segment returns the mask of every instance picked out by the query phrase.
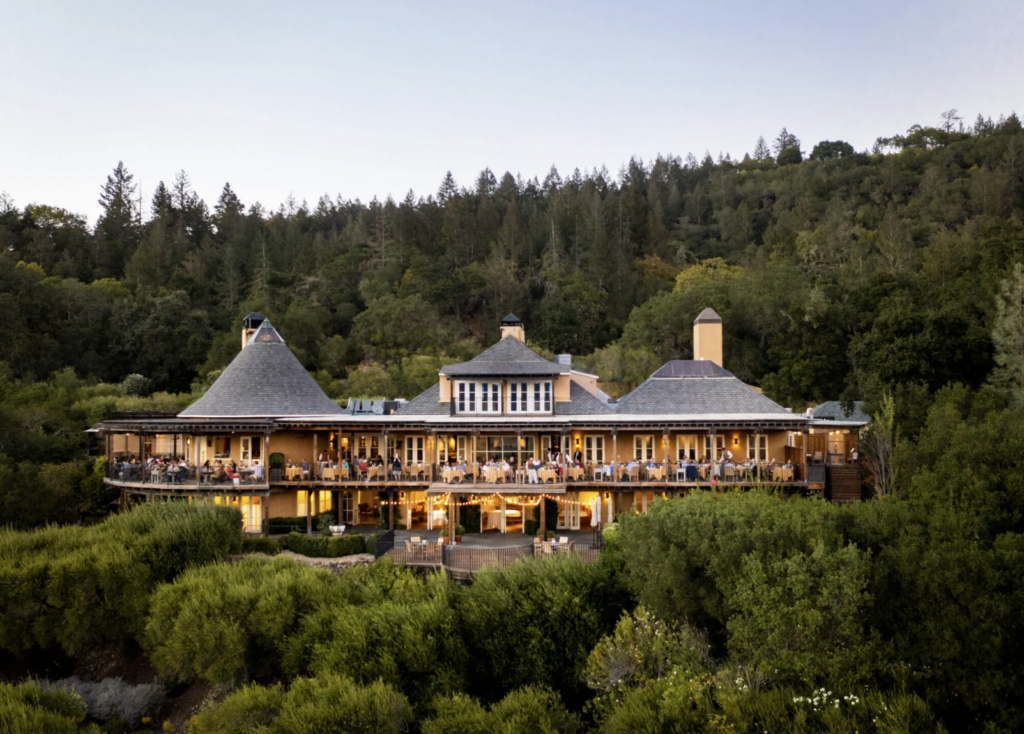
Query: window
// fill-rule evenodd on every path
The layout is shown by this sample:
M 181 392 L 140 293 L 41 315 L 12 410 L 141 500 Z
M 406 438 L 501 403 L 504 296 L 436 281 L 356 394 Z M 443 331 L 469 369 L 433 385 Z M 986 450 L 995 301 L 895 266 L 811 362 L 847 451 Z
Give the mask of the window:
M 698 458 L 698 445 L 697 436 L 691 435 L 679 435 L 677 438 L 677 460 L 681 461 L 685 459 L 691 461 L 696 461 Z
M 476 412 L 476 383 L 469 383 L 468 386 L 469 397 L 468 400 L 468 408 L 469 412 Z
M 406 454 L 405 461 L 406 465 L 423 463 L 424 459 L 424 444 L 425 440 L 423 436 L 406 436 Z
M 638 435 L 634 437 L 634 458 L 638 461 L 652 460 L 654 457 L 654 435 Z
M 535 443 L 533 436 L 524 436 L 518 439 L 514 436 L 478 436 L 476 444 L 476 462 L 484 463 L 490 460 L 498 461 L 518 456 L 524 466 L 527 459 L 534 456 Z M 460 438 L 460 451 L 465 451 L 465 446 Z M 461 453 L 462 458 L 467 458 L 467 453 Z
M 753 434 L 748 436 L 748 447 L 747 456 L 748 460 L 752 460 L 760 462 L 767 462 L 768 458 L 767 435 L 762 435 Z
M 517 383 L 510 383 L 509 412 L 517 412 L 518 408 L 518 396 Z
M 717 461 L 724 449 L 725 443 L 725 436 L 709 434 L 705 436 L 705 457 L 712 461 Z
M 457 382 L 456 412 L 461 414 L 470 413 L 500 413 L 501 409 L 500 396 L 500 387 L 498 383 L 478 382 L 466 382 Z M 516 410 L 517 396 L 513 393 L 510 397 L 510 413 Z
M 499 385 L 495 383 L 491 383 L 491 398 L 492 412 L 496 413 L 500 412 L 499 393 Z
M 307 504 L 308 492 L 304 490 L 300 490 L 296 492 L 297 509 L 296 516 L 299 517 L 305 517 L 307 514 Z
M 214 459 L 231 459 L 231 438 L 218 436 L 213 438 Z
M 541 410 L 541 383 L 534 383 L 534 398 L 532 408 L 533 411 L 536 412 Z
M 466 412 L 466 383 L 460 382 L 458 386 L 458 412 L 462 413 Z
M 490 407 L 489 394 L 489 383 L 481 383 L 481 412 L 488 412 Z
M 551 384 L 552 383 L 548 382 L 543 383 L 544 393 L 544 406 L 543 410 L 546 412 L 551 412 Z
M 604 449 L 603 436 L 597 436 L 589 435 L 584 437 L 584 461 L 588 464 L 604 464 Z

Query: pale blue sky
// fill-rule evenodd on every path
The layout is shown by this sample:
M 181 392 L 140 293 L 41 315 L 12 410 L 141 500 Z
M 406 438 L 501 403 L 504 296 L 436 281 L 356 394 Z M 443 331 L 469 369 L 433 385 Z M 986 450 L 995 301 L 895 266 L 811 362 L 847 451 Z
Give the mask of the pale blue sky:
M 141 182 L 147 204 L 155 185 L 184 167 L 199 194 L 211 205 L 228 180 L 244 202 L 276 207 L 290 194 L 313 203 L 323 193 L 363 199 L 435 192 L 446 170 L 468 185 L 483 167 L 543 178 L 552 163 L 564 174 L 605 164 L 613 174 L 633 155 L 728 153 L 741 158 L 762 134 L 769 140 L 785 125 L 810 149 L 820 139 L 844 139 L 860 150 L 915 123 L 937 124 L 940 111 L 956 106 L 969 123 L 978 114 L 1024 113 L 1024 2 L 1003 0 L 912 2 L 539 2 L 336 3 L 332 2 L 189 2 L 0 0 L 0 186 L 21 206 L 33 202 L 61 206 L 95 219 L 100 185 L 120 158 Z

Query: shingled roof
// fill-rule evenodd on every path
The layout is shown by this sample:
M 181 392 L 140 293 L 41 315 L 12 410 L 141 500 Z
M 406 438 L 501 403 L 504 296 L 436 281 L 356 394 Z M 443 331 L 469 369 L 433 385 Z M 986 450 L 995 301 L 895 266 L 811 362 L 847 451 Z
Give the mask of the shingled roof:
M 442 367 L 440 374 L 450 376 L 550 376 L 569 373 L 572 366 L 549 361 L 529 348 L 526 344 L 513 336 L 507 336 L 471 360 Z
M 183 418 L 227 418 L 256 417 L 264 418 L 341 415 L 346 412 L 325 394 L 291 351 L 269 321 L 265 320 L 247 344 L 200 399 L 178 414 Z
M 724 370 L 722 376 L 703 376 L 705 369 L 699 365 L 676 364 L 668 369 L 666 364 L 648 380 L 618 401 L 614 411 L 619 414 L 661 414 L 694 415 L 698 414 L 791 415 L 788 411 Z M 663 377 L 658 374 L 680 375 Z
M 402 405 L 395 411 L 394 416 L 439 416 L 450 415 L 450 405 L 439 401 L 440 393 L 440 383 L 435 383 L 434 385 Z
M 812 409 L 811 417 L 815 420 L 821 420 L 868 425 L 871 421 L 871 417 L 862 411 L 863 401 L 854 401 L 853 409 L 849 414 L 844 410 L 839 401 L 828 401 Z
M 592 394 L 577 382 L 572 381 L 570 387 L 570 402 L 555 402 L 555 415 L 601 415 L 615 413 L 613 409 Z

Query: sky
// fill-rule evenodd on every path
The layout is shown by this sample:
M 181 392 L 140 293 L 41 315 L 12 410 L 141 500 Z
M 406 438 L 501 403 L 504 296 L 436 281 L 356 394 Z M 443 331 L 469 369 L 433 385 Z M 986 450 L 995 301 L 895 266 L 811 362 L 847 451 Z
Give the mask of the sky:
M 614 176 L 632 156 L 728 154 L 741 159 L 761 135 L 770 141 L 784 125 L 799 137 L 806 154 L 820 140 L 845 140 L 860 151 L 915 124 L 937 125 L 941 111 L 956 107 L 969 124 L 975 117 L 1024 112 L 1023 2 L 1016 0 L 748 2 L 443 2 L 188 1 L 110 1 L 0 0 L 0 188 L 20 207 L 34 202 L 62 207 L 96 221 L 100 186 L 119 160 L 134 174 L 147 205 L 155 186 L 185 169 L 197 193 L 212 206 L 227 181 L 244 202 L 275 209 L 290 196 L 314 204 L 321 195 L 364 200 L 434 195 L 446 171 L 469 187 L 483 168 L 543 179 L 552 164 L 564 175 L 605 165 Z

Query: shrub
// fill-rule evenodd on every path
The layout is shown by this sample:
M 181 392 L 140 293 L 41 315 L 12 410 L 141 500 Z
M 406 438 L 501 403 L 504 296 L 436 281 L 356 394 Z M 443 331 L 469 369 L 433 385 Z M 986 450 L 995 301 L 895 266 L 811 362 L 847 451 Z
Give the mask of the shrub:
M 527 687 L 513 692 L 487 710 L 475 699 L 461 693 L 436 701 L 434 714 L 422 724 L 422 734 L 482 734 L 496 732 L 503 734 L 573 734 L 583 729 L 579 718 L 567 711 L 557 694 L 543 688 Z
M 352 534 L 335 537 L 309 536 L 301 533 L 293 532 L 288 535 L 287 544 L 288 549 L 295 553 L 309 557 L 319 557 L 334 558 L 366 552 L 366 542 L 361 534 Z
M 275 468 L 280 469 L 285 467 L 286 463 L 286 459 L 285 454 L 276 452 L 270 454 L 268 458 L 268 466 L 271 468 Z
M 84 730 L 79 727 L 87 715 L 86 706 L 79 696 L 68 691 L 56 689 L 33 682 L 22 683 L 15 685 L 0 682 L 0 730 L 6 734 L 79 734 L 84 731 L 99 734 L 99 729 L 94 726 Z
M 261 537 L 242 538 L 240 550 L 242 554 L 249 554 L 260 553 L 270 555 L 275 555 L 279 553 L 281 548 L 278 542 L 269 538 Z
M 254 731 L 269 734 L 321 734 L 332 731 L 354 734 L 398 734 L 407 730 L 412 720 L 412 711 L 405 697 L 380 681 L 362 687 L 347 678 L 333 674 L 296 680 L 286 693 L 278 686 L 269 687 L 249 686 L 230 695 L 219 704 L 196 715 L 188 724 L 188 734 L 250 734 Z
M 286 673 L 345 674 L 364 684 L 379 679 L 401 691 L 416 705 L 463 689 L 467 658 L 453 601 L 455 588 L 444 574 L 432 574 L 424 584 L 406 570 L 396 577 L 404 582 L 392 585 L 382 599 L 370 604 L 340 608 L 323 608 L 301 621 L 299 631 L 288 641 L 284 658 Z
M 524 562 L 506 568 L 485 568 L 459 596 L 458 605 L 471 663 L 470 681 L 481 697 L 495 697 L 525 685 L 542 685 L 556 690 L 573 706 L 581 703 L 585 693 L 580 681 L 587 657 L 599 639 L 613 628 L 626 602 L 625 593 L 612 575 L 599 565 L 587 564 L 576 556 Z
M 158 684 L 144 684 L 132 685 L 117 677 L 107 678 L 99 682 L 88 682 L 75 677 L 53 682 L 53 687 L 69 691 L 80 696 L 86 705 L 90 717 L 102 722 L 118 718 L 131 727 L 137 726 L 143 717 L 161 705 L 164 699 L 164 689 Z
M 239 545 L 242 516 L 232 508 L 174 502 L 146 504 L 90 527 L 51 527 L 30 532 L 0 531 L 0 648 L 17 653 L 57 644 L 71 654 L 85 641 L 122 639 L 127 635 L 142 636 L 151 591 L 158 583 L 170 580 L 186 568 L 220 559 Z
M 277 517 L 268 519 L 268 524 L 270 528 L 270 532 L 275 534 L 283 532 L 289 532 L 296 531 L 305 532 L 307 525 L 307 519 L 304 515 L 300 517 Z M 318 528 L 322 521 L 323 516 L 328 514 L 333 522 L 333 514 L 329 513 L 323 513 L 319 515 L 312 515 L 310 519 L 310 523 L 314 529 Z
M 479 505 L 467 505 L 460 508 L 460 513 L 459 518 L 469 533 L 478 533 L 482 532 L 482 513 Z
M 276 675 L 279 670 L 279 647 L 289 633 L 295 631 L 301 617 L 323 607 L 333 607 L 344 602 L 344 592 L 338 578 L 328 572 L 281 558 L 273 559 L 248 557 L 235 564 L 220 563 L 189 570 L 177 578 L 174 583 L 161 586 L 153 595 L 150 615 L 146 626 L 145 645 L 155 666 L 165 679 L 182 683 L 195 675 L 219 684 L 237 684 L 251 678 L 257 679 Z

